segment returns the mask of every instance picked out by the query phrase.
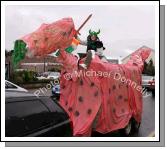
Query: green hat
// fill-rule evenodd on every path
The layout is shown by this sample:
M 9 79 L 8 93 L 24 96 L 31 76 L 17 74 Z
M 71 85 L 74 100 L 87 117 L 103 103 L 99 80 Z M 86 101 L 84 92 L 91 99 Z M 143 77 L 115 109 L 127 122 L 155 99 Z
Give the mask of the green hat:
M 93 36 L 93 35 L 97 37 L 97 36 L 100 32 L 100 28 L 98 31 L 99 32 L 91 31 L 91 28 L 89 31 L 89 35 L 92 36 Z

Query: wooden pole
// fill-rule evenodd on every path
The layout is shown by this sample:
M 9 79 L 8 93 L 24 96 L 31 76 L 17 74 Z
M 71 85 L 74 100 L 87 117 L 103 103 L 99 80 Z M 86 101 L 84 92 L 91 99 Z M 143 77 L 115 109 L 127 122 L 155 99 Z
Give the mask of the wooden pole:
M 88 21 L 92 16 L 92 14 L 90 14 L 87 18 L 81 25 L 77 30 L 77 34 L 81 34 L 79 32 Z

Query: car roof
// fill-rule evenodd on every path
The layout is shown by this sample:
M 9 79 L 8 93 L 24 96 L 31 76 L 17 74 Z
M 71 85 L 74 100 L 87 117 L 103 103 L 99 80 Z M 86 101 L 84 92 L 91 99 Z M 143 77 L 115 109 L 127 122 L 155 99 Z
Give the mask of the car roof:
M 46 96 L 39 96 L 38 97 L 31 93 L 24 92 L 18 91 L 5 91 L 5 101 L 8 102 L 16 101 L 25 100 L 32 100 L 39 99 L 39 97 L 41 98 L 45 97 L 46 99 Z
M 144 75 L 144 76 L 141 77 L 143 78 L 153 78 L 155 76 L 148 76 Z

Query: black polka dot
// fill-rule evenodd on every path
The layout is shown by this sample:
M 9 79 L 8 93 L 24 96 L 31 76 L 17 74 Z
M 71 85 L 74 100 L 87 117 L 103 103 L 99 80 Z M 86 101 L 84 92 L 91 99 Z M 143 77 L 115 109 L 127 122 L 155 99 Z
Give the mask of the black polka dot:
M 78 98 L 79 102 L 83 102 L 83 97 L 81 96 Z
M 83 80 L 81 79 L 79 83 L 82 87 L 83 84 Z
M 48 41 L 48 38 L 47 37 L 43 40 Z
M 37 42 L 37 40 L 34 40 L 35 45 Z
M 61 32 L 61 33 L 64 37 L 66 34 L 66 32 Z
M 74 111 L 76 112 L 74 113 L 76 117 L 78 117 L 80 113 L 78 111 Z
M 128 85 L 126 85 L 126 88 L 128 88 Z
M 91 109 L 88 109 L 87 112 L 89 115 L 93 112 L 92 111 Z
M 69 107 L 68 110 L 70 112 L 72 112 L 72 107 Z
M 128 100 L 128 98 L 124 98 L 124 101 L 127 102 Z
M 66 107 L 68 105 L 68 101 L 66 101 L 65 103 Z
M 134 62 L 133 65 L 137 66 L 136 62 L 135 64 Z
M 73 29 L 72 27 L 68 32 L 68 35 L 70 35 Z
M 118 73 L 116 73 L 116 77 L 118 77 Z
M 98 96 L 98 92 L 97 90 L 94 94 L 95 98 L 96 97 Z
M 111 94 L 111 89 L 109 87 L 109 94 Z
M 113 108 L 112 111 L 114 113 L 117 111 L 115 110 L 117 109 Z
M 65 89 L 65 85 L 64 86 L 63 84 L 62 89 Z
M 116 89 L 116 85 L 113 85 L 112 89 L 115 90 Z
M 93 87 L 94 86 L 94 82 L 91 82 L 91 85 L 89 86 Z
M 126 111 L 123 109 L 121 109 L 121 112 L 124 113 Z
M 122 94 L 121 96 L 120 94 L 118 97 L 119 100 L 123 98 Z

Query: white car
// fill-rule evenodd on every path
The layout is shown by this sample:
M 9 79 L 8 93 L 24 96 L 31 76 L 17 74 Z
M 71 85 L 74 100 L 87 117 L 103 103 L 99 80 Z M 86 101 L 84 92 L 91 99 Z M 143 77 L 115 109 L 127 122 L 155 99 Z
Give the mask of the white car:
M 27 92 L 29 91 L 25 89 L 9 81 L 5 80 L 5 91 L 16 91 Z
M 47 77 L 41 76 L 37 77 L 35 77 L 39 80 L 43 80 L 47 79 Z
M 58 72 L 51 72 L 47 77 L 47 79 L 58 79 L 60 77 L 60 73 Z
M 150 83 L 153 79 L 154 81 L 154 76 L 152 76 L 142 75 L 142 86 L 145 88 L 149 89 L 151 85 Z

